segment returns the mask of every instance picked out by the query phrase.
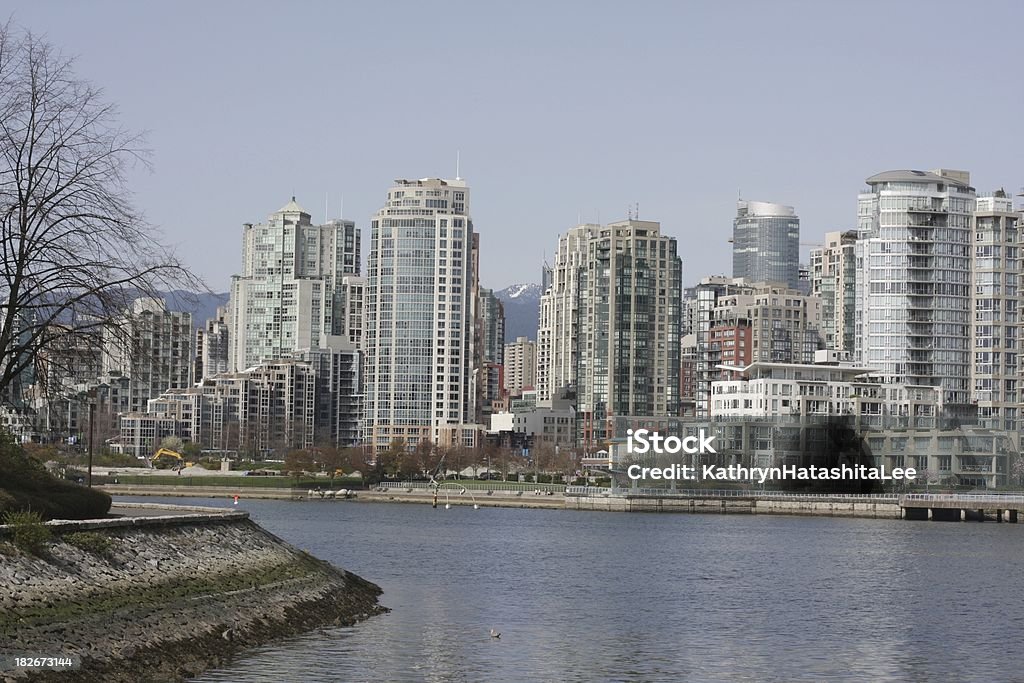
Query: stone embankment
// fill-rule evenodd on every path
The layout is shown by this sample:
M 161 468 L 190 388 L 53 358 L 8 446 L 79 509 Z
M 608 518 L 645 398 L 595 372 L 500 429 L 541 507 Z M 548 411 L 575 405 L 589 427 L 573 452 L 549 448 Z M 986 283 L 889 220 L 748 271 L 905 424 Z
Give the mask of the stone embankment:
M 0 656 L 4 656 L 0 677 L 5 681 L 176 681 L 222 663 L 237 651 L 325 625 L 349 625 L 385 610 L 377 603 L 380 587 L 290 546 L 249 520 L 247 513 L 171 506 L 146 506 L 145 516 L 48 524 L 55 537 L 36 555 L 15 548 L 10 528 L 0 526 Z M 81 667 L 73 671 L 47 671 L 10 668 L 12 656 L 73 657 Z M 153 508 L 172 508 L 158 515 Z

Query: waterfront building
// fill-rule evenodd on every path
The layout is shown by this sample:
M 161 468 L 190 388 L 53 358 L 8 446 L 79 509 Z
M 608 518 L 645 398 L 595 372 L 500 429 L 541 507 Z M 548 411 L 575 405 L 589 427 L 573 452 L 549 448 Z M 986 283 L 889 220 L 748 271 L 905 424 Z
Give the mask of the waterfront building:
M 1014 211 L 1013 200 L 1002 190 L 977 199 L 971 221 L 970 370 L 970 399 L 978 406 L 978 425 L 1010 432 L 1018 439 L 1020 393 L 1019 387 L 1021 367 L 1018 361 L 1020 333 L 1021 272 L 1020 233 L 1020 214 Z
M 837 361 L 837 352 L 822 350 L 815 364 L 789 364 L 755 362 L 740 370 L 736 378 L 712 382 L 712 408 L 708 427 L 712 429 L 722 447 L 718 460 L 760 467 L 807 463 L 806 456 L 816 457 L 823 450 L 813 445 L 840 426 L 864 442 L 876 466 L 914 468 L 923 482 L 967 485 L 986 488 L 1007 485 L 1010 462 L 1016 457 L 1016 447 L 1004 432 L 963 424 L 944 406 L 942 387 L 893 383 L 870 368 Z
M 858 233 L 854 230 L 826 233 L 824 245 L 811 250 L 811 293 L 822 301 L 821 335 L 825 348 L 844 352 L 852 357 L 855 348 L 856 324 L 856 267 L 855 246 Z
M 373 218 L 364 307 L 365 397 L 364 442 L 379 450 L 389 448 L 393 440 L 402 439 L 411 448 L 422 441 L 461 443 L 475 441 L 478 398 L 476 370 L 478 310 L 477 240 L 470 213 L 470 191 L 463 179 L 449 180 L 429 178 L 420 180 L 396 180 L 384 205 Z
M 340 335 L 345 325 L 341 284 L 346 276 L 359 275 L 360 235 L 352 221 L 333 220 L 321 225 L 313 225 L 309 214 L 293 199 L 269 217 L 266 224 L 244 224 L 242 252 L 243 273 L 232 277 L 228 319 L 230 324 L 228 370 L 235 372 L 286 356 L 295 349 L 320 347 L 325 336 Z
M 971 226 L 976 197 L 967 172 L 941 169 L 935 171 L 899 170 L 877 174 L 866 180 L 868 187 L 858 198 L 858 238 L 855 248 L 858 271 L 856 277 L 855 361 L 877 369 L 886 383 L 941 387 L 945 405 L 966 405 L 970 399 L 971 356 L 970 343 Z
M 505 357 L 505 391 L 512 396 L 520 396 L 525 390 L 534 388 L 535 384 L 537 360 L 536 350 L 537 344 L 525 337 L 518 337 L 516 341 L 505 345 L 504 353 Z
M 737 204 L 737 215 L 733 222 L 733 278 L 742 278 L 750 282 L 776 282 L 798 289 L 800 278 L 799 247 L 800 243 L 800 223 L 793 207 L 767 202 L 739 200 Z
M 682 262 L 677 253 L 676 239 L 662 234 L 659 222 L 631 219 L 601 226 L 586 242 L 586 255 L 578 274 L 578 302 L 575 344 L 577 403 L 577 439 L 579 444 L 588 448 L 612 436 L 614 416 L 677 416 L 679 409 L 680 318 Z
M 712 276 L 701 281 L 697 287 L 697 311 L 695 389 L 695 415 L 703 419 L 710 415 L 711 381 L 730 377 L 730 373 L 718 367 L 725 362 L 738 367 L 755 361 L 787 363 L 813 362 L 814 354 L 821 344 L 819 330 L 821 315 L 821 300 L 780 284 L 764 283 L 749 283 L 744 280 Z

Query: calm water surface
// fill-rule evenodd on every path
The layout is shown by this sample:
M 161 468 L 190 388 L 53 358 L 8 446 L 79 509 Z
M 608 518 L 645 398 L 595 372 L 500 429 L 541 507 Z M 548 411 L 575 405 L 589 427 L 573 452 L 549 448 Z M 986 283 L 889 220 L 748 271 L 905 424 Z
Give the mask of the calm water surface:
M 1020 567 L 1024 557 L 1024 525 L 755 516 L 667 515 L 455 507 L 450 512 L 425 505 L 241 500 L 253 519 L 285 540 L 379 584 L 390 613 L 349 628 L 310 634 L 252 651 L 195 680 L 207 682 L 380 681 L 1024 681 L 1024 659 L 1018 648 L 1024 629 L 1024 592 L 1020 587 Z M 224 506 L 224 500 L 175 498 L 165 502 Z M 499 641 L 488 637 L 490 627 L 503 633 Z

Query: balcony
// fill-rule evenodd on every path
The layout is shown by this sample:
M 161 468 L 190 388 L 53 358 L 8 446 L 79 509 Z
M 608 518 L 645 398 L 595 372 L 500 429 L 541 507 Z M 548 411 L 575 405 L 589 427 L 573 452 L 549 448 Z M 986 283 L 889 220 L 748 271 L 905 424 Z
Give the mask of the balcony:
M 908 260 L 908 269 L 921 269 L 930 270 L 933 266 L 933 260 L 930 256 L 914 255 L 912 254 Z

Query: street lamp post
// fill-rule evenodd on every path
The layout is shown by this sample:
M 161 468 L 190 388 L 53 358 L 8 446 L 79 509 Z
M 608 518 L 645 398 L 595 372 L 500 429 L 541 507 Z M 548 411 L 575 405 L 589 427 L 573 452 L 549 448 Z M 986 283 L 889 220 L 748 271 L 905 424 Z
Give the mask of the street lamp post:
M 90 489 L 92 486 L 93 449 L 94 437 L 94 426 L 95 410 L 96 406 L 94 397 L 90 397 L 89 406 L 89 420 L 88 453 L 88 467 L 87 484 Z

